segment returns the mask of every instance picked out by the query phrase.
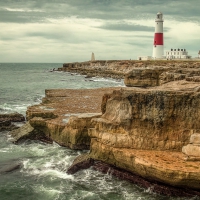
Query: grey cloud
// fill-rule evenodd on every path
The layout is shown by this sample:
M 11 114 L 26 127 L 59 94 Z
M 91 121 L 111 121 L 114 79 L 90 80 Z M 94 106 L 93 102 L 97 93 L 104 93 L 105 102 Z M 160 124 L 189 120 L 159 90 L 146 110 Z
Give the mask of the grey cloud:
M 28 23 L 43 22 L 45 20 L 45 16 L 43 15 L 39 12 L 40 13 L 34 12 L 35 13 L 29 12 L 22 12 L 12 11 L 0 10 L 0 22 L 13 23 Z
M 130 0 L 47 0 L 37 0 L 33 1 L 29 0 L 17 0 L 19 1 L 12 0 L 6 1 L 0 0 L 0 21 L 22 23 L 38 21 L 42 22 L 46 18 L 61 18 L 74 15 L 78 16 L 80 18 L 94 18 L 106 20 L 109 19 L 116 19 L 118 20 L 123 19 L 154 18 L 157 11 L 162 11 L 167 19 L 169 17 L 175 18 L 178 20 L 190 21 L 189 20 L 199 21 L 200 13 L 199 14 L 200 1 L 193 3 L 190 1 L 183 0 L 181 1 L 170 0 L 166 1 L 162 0 L 142 0 L 138 1 Z M 23 12 L 18 12 L 2 11 L 2 7 L 18 8 L 33 9 L 40 9 L 44 11 L 44 13 L 30 12 L 31 13 Z
M 118 31 L 149 31 L 147 32 L 151 31 L 151 33 L 154 29 L 154 27 L 140 26 L 141 25 L 127 24 L 122 22 L 120 23 L 114 23 L 116 24 L 108 23 L 103 25 L 98 28 L 104 29 Z

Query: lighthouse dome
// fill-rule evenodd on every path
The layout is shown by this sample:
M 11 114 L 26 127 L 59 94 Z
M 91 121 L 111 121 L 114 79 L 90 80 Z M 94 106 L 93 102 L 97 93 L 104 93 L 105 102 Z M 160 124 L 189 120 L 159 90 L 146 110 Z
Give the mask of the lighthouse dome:
M 156 21 L 163 21 L 163 14 L 160 12 L 157 13 Z

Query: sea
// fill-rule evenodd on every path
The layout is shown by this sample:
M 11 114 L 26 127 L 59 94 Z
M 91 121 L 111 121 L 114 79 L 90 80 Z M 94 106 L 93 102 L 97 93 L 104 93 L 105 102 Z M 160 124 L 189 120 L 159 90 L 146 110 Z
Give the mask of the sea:
M 185 200 L 189 198 L 178 198 L 161 196 L 152 192 L 151 188 L 144 189 L 126 181 L 118 179 L 108 174 L 104 174 L 90 169 L 80 171 L 73 175 L 68 175 L 66 171 L 76 157 L 87 151 L 77 151 L 62 147 L 55 143 L 51 144 L 47 144 L 39 141 L 32 141 L 28 140 L 17 145 L 12 143 L 12 139 L 8 131 L 0 132 L 0 200 Z M 32 105 L 39 104 L 45 93 L 45 89 L 58 89 L 63 88 L 72 89 L 110 87 L 124 87 L 123 80 L 117 80 L 109 78 L 102 78 L 98 77 L 89 79 L 82 75 L 52 70 L 62 66 L 62 63 L 0 63 L 0 113 L 10 113 L 17 112 L 25 115 L 27 107 Z M 14 171 L 7 172 L 3 171 L 9 166 L 16 166 L 20 164 L 20 168 L 16 168 Z M 18 126 L 24 125 L 21 123 L 17 123 Z M 194 197 L 193 199 L 199 199 Z

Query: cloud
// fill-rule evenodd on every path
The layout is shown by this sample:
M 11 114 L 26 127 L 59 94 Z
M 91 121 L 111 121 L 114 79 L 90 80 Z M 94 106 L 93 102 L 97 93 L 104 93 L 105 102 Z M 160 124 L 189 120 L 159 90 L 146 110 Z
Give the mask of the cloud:
M 154 31 L 154 27 L 143 26 L 134 24 L 128 24 L 121 22 L 117 22 L 119 23 L 106 23 L 103 25 L 98 28 L 100 28 L 108 30 L 119 31 L 145 31 L 152 32 Z
M 152 50 L 155 20 L 156 13 L 161 10 L 164 15 L 164 26 L 165 46 L 166 50 L 173 48 L 185 48 L 195 56 L 198 50 L 199 38 L 198 34 L 200 30 L 199 19 L 200 15 L 199 11 L 200 1 L 194 3 L 184 0 L 180 1 L 170 0 L 166 1 L 162 0 L 142 0 L 138 1 L 128 0 L 57 0 L 17 0 L 10 0 L 8 1 L 0 0 L 0 42 L 1 46 L 0 53 L 0 62 L 7 62 L 63 62 L 82 61 L 90 59 L 91 52 L 95 52 L 96 59 L 135 59 L 140 55 L 152 55 Z

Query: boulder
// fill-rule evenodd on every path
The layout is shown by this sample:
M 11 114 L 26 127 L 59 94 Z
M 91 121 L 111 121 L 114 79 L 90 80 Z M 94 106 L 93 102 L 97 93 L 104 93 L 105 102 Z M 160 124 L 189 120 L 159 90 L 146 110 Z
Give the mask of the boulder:
M 127 87 L 151 87 L 158 86 L 159 84 L 159 76 L 165 69 L 161 67 L 159 68 L 137 68 L 133 69 L 125 75 L 124 82 Z
M 14 113 L 4 114 L 0 114 L 0 121 L 3 120 L 10 120 L 12 122 L 21 122 L 25 121 L 25 117 L 23 115 L 16 112 Z
M 76 158 L 73 162 L 71 166 L 68 168 L 67 173 L 69 174 L 73 174 L 80 170 L 89 168 L 90 167 L 94 164 L 93 158 L 92 160 L 89 155 L 90 154 L 84 154 L 80 155 L 77 157 Z
M 24 140 L 29 139 L 35 140 L 39 140 L 47 142 L 47 141 L 53 142 L 50 139 L 45 136 L 43 132 L 38 132 L 38 130 L 34 129 L 30 124 L 28 121 L 26 124 L 17 129 L 11 131 L 10 134 L 13 138 L 12 141 L 13 143 L 17 143 Z
M 200 161 L 200 135 L 199 133 L 195 133 L 191 135 L 190 138 L 189 144 L 188 144 L 182 148 L 182 152 L 186 155 L 185 160 L 190 161 Z
M 8 130 L 9 131 L 17 128 L 17 126 L 16 126 L 11 122 L 21 122 L 25 121 L 25 117 L 21 114 L 17 113 L 11 113 L 7 114 L 0 114 L 0 131 Z
M 21 167 L 21 163 L 18 161 L 14 160 L 10 160 L 10 161 L 3 162 L 3 164 L 1 161 L 0 168 L 0 174 L 2 174 L 12 172 L 20 168 Z
M 50 138 L 57 143 L 63 146 L 70 147 L 68 148 L 75 149 L 89 149 L 90 143 L 90 138 L 88 135 L 88 129 L 86 128 L 90 127 L 90 128 L 94 126 L 92 121 L 90 120 L 94 117 L 98 118 L 97 117 L 101 116 L 101 113 L 86 113 L 82 114 L 72 114 L 67 115 L 63 118 L 61 123 L 55 123 L 55 120 L 48 119 L 44 119 L 40 117 L 37 117 L 33 118 L 29 121 L 31 125 L 37 132 L 41 132 L 45 134 L 47 136 L 46 137 Z

